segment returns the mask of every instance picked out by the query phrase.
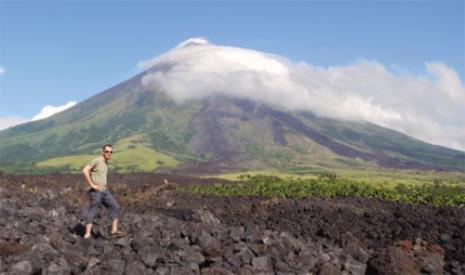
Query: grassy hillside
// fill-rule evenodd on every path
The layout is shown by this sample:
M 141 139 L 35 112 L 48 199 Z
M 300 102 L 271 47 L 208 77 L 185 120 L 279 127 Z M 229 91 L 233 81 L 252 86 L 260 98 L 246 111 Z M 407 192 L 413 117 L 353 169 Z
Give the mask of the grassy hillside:
M 340 162 L 353 165 L 353 160 L 361 159 L 365 162 L 374 162 L 378 166 L 390 168 L 426 170 L 454 170 L 465 171 L 465 152 L 450 149 L 425 143 L 395 131 L 365 122 L 352 122 L 318 117 L 308 112 L 290 113 L 264 106 L 261 109 L 261 116 L 266 116 L 272 119 L 274 143 L 290 146 L 289 142 L 284 138 L 284 134 L 289 131 L 295 131 L 298 135 L 307 137 L 341 157 Z
M 131 170 L 150 171 L 160 166 L 169 167 L 175 166 L 181 161 L 196 158 L 184 147 L 184 139 L 186 135 L 187 124 L 194 113 L 200 108 L 198 104 L 190 104 L 186 106 L 179 106 L 162 94 L 143 91 L 134 79 L 123 85 L 119 85 L 87 100 L 61 113 L 46 119 L 25 124 L 0 132 L 0 170 L 12 172 L 33 172 L 54 167 L 73 169 L 82 165 L 84 159 L 99 152 L 101 145 L 105 143 L 120 144 L 126 149 L 115 155 L 115 160 L 114 164 L 119 171 L 127 171 Z M 131 144 L 131 148 L 126 148 L 127 139 L 140 134 L 144 134 L 145 140 L 142 146 Z
M 158 152 L 150 148 L 147 139 L 144 135 L 135 135 L 135 136 L 121 140 L 114 145 L 114 152 L 110 161 L 109 162 L 109 168 L 114 171 L 125 172 L 148 172 L 153 171 L 159 167 L 174 167 L 178 165 L 179 161 L 169 155 Z M 89 161 L 99 155 L 99 150 L 93 155 L 83 154 L 63 157 L 53 158 L 41 161 L 36 164 L 38 168 L 55 169 L 58 171 L 79 172 Z
M 311 174 L 315 171 L 334 169 L 362 170 L 383 167 L 401 169 L 440 170 L 456 170 L 465 172 L 465 153 L 450 149 L 425 143 L 397 132 L 368 123 L 342 121 L 317 117 L 309 113 L 292 113 L 254 102 L 220 96 L 177 104 L 163 92 L 148 91 L 140 84 L 141 74 L 47 119 L 32 122 L 5 130 L 0 132 L 0 170 L 8 172 L 20 172 L 75 171 L 84 165 L 88 158 L 99 154 L 101 145 L 105 143 L 116 144 L 113 164 L 115 171 L 152 171 L 159 167 L 196 167 L 201 162 L 208 171 L 227 170 L 237 171 L 260 170 L 271 170 L 288 171 L 294 174 Z
M 443 167 L 465 171 L 465 153 L 444 147 L 430 144 L 408 136 L 399 132 L 366 122 L 344 122 L 326 118 L 309 117 L 304 115 L 299 116 L 309 125 L 316 128 L 323 134 L 331 137 L 360 150 L 373 153 L 382 152 L 386 155 L 406 161 L 412 161 L 427 164 L 438 165 Z

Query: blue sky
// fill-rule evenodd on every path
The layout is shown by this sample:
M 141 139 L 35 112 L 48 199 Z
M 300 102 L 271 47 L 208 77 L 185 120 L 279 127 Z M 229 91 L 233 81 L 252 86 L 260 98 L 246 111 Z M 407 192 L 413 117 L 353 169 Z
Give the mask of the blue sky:
M 61 106 L 70 101 L 82 101 L 134 75 L 141 70 L 137 65 L 140 61 L 160 55 L 190 37 L 204 37 L 214 44 L 253 49 L 286 57 L 295 62 L 303 62 L 326 68 L 333 66 L 347 66 L 362 59 L 377 61 L 393 72 L 429 77 L 425 66 L 425 62 L 441 62 L 457 72 L 461 80 L 465 79 L 465 66 L 464 1 L 339 1 L 325 2 L 307 1 L 207 2 L 78 2 L 51 1 L 47 2 L 9 1 L 0 1 L 0 119 L 14 116 L 30 119 L 48 105 Z

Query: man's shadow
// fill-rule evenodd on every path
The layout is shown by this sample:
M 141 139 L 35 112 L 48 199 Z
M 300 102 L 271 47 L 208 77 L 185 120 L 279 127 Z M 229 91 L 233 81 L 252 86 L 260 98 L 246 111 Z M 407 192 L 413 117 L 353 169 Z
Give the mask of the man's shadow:
M 70 233 L 77 235 L 81 237 L 84 237 L 85 233 L 85 225 L 81 223 L 77 223 L 74 227 L 70 229 Z M 92 229 L 91 236 L 92 238 L 97 239 L 101 238 L 102 239 L 107 239 L 107 236 L 102 235 L 102 234 L 98 229 L 97 231 L 93 230 Z
M 79 223 L 74 226 L 74 227 L 70 229 L 70 233 L 75 234 L 79 236 L 83 237 L 85 233 L 85 226 L 81 223 Z

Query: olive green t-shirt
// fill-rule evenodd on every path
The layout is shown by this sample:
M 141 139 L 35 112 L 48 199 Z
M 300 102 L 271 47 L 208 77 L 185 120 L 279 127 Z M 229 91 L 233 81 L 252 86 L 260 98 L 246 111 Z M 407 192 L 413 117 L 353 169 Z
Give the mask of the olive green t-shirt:
M 107 165 L 103 157 L 98 157 L 89 162 L 89 166 L 91 167 L 91 176 L 93 181 L 101 187 L 103 191 L 107 189 L 107 172 L 108 170 Z

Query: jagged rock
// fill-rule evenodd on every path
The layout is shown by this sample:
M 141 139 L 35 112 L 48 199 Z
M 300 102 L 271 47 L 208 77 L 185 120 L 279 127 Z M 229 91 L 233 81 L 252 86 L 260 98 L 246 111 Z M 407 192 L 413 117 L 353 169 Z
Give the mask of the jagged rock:
M 48 209 L 52 207 L 53 206 L 53 202 L 52 199 L 51 199 L 47 197 L 43 197 L 39 199 L 38 203 L 40 206 L 40 207 Z
M 458 274 L 465 273 L 463 242 L 465 238 L 463 210 L 454 208 L 435 208 L 427 206 L 408 206 L 385 202 L 347 199 L 319 199 L 289 200 L 283 199 L 271 204 L 261 204 L 261 198 L 219 198 L 208 195 L 198 197 L 170 192 L 169 197 L 157 196 L 161 201 L 135 201 L 115 192 L 124 213 L 121 219 L 121 225 L 129 235 L 121 239 L 110 238 L 107 233 L 111 225 L 105 209 L 96 219 L 92 238 L 86 241 L 82 238 L 84 226 L 77 227 L 83 205 L 75 202 L 86 202 L 86 193 L 73 198 L 66 197 L 76 193 L 78 189 L 74 187 L 64 193 L 63 189 L 55 188 L 55 199 L 51 201 L 45 190 L 39 190 L 29 198 L 26 192 L 33 186 L 41 186 L 28 183 L 24 190 L 19 187 L 5 188 L 0 199 L 0 272 L 59 274 L 101 274 L 105 273 L 150 274 L 195 274 L 204 273 L 247 274 L 394 274 L 414 274 L 418 272 L 434 274 Z M 390 217 L 393 208 L 400 214 L 398 220 Z M 441 216 L 446 225 L 437 222 L 435 215 Z M 416 236 L 421 236 L 429 241 L 419 240 L 411 241 Z M 174 202 L 168 210 L 165 205 L 168 200 Z M 15 188 L 21 192 L 9 194 Z M 236 200 L 243 207 L 235 207 Z M 127 192 L 130 184 L 122 188 Z
M 420 270 L 418 266 L 415 261 L 414 257 L 405 251 L 401 248 L 397 247 L 392 247 L 376 252 L 369 262 L 367 271 L 368 273 L 387 274 L 400 274 L 411 275 L 420 274 Z
M 296 258 L 296 262 L 301 266 L 299 269 L 309 270 L 313 270 L 316 265 L 318 261 L 318 259 L 313 250 L 307 247 L 304 247 Z M 293 266 L 295 266 L 294 263 Z
M 125 263 L 123 260 L 117 259 L 112 259 L 103 263 L 103 265 L 102 269 L 105 274 L 124 274 L 125 268 Z
M 240 274 L 243 275 L 252 275 L 259 274 L 261 273 L 257 273 L 257 271 L 250 265 L 243 265 L 240 271 Z
M 211 267 L 204 268 L 201 270 L 201 274 L 204 275 L 231 275 L 233 274 L 232 271 L 220 266 L 213 266 Z
M 76 244 L 77 249 L 79 249 L 81 251 L 85 251 L 91 247 L 93 245 L 92 238 L 91 236 L 90 238 L 86 239 L 85 238 L 75 239 L 77 241 Z M 72 241 L 68 240 L 70 243 L 74 243 Z
M 279 260 L 274 263 L 275 268 L 278 272 L 278 275 L 281 272 L 285 274 L 290 274 L 293 268 L 287 263 L 281 260 Z
M 25 253 L 17 255 L 20 257 L 19 259 L 27 261 L 31 264 L 33 270 L 46 269 L 49 263 L 53 261 L 60 254 L 56 250 L 51 247 L 48 243 L 43 242 L 35 245 L 28 251 Z
M 18 240 L 22 238 L 22 236 L 24 233 L 20 231 L 19 227 L 19 223 L 16 223 L 12 225 L 14 226 L 7 226 L 6 228 L 2 228 L 2 230 L 0 230 L 0 237 L 5 240 Z
M 252 253 L 251 250 L 246 247 L 247 248 L 242 249 L 238 254 L 238 255 L 244 264 L 251 264 L 251 262 L 254 257 L 253 251 Z
M 57 218 L 59 215 L 59 213 L 53 209 L 48 211 L 48 215 L 53 218 Z
M 87 239 L 82 238 L 79 241 L 76 245 L 77 250 L 83 253 L 83 255 L 90 256 L 95 256 L 99 255 L 99 252 L 95 249 L 93 241 L 91 238 Z
M 48 242 L 42 242 L 44 243 L 37 244 L 33 246 L 32 246 L 31 250 L 33 253 L 37 253 L 37 255 L 41 255 L 41 257 L 52 257 L 58 255 L 58 252 L 54 249 L 52 248 Z
M 124 237 L 119 239 L 114 242 L 115 245 L 121 247 L 129 247 L 129 246 L 131 242 L 131 241 L 128 237 Z
M 202 251 L 206 256 L 212 260 L 217 260 L 221 259 L 224 253 L 223 247 L 222 246 L 218 240 L 214 238 L 208 233 L 204 231 L 202 231 L 198 239 L 199 246 L 201 247 Z
M 422 272 L 426 272 L 432 274 L 438 274 L 443 272 L 444 262 L 444 250 L 440 246 L 431 244 L 427 242 L 420 239 L 417 239 L 413 248 L 413 254 L 417 263 L 419 267 Z
M 88 262 L 86 267 L 86 271 L 89 271 L 101 262 L 98 258 L 94 257 L 93 257 L 91 258 L 90 258 Z
M 298 240 L 292 236 L 287 232 L 281 232 L 279 236 L 279 241 L 284 248 L 288 250 L 300 250 L 302 246 L 302 243 Z
M 416 261 L 421 271 L 424 272 L 431 274 L 440 274 L 443 272 L 444 262 L 443 256 L 435 253 L 420 253 L 416 255 Z
M 452 238 L 450 234 L 446 234 L 444 233 L 440 235 L 440 239 L 445 242 L 447 242 L 451 241 Z
M 38 235 L 43 234 L 45 230 L 44 229 L 38 222 L 34 221 L 30 222 L 29 224 L 29 222 L 24 226 L 23 231 L 24 233 L 35 236 Z
M 263 241 L 263 230 L 259 227 L 256 225 L 252 224 L 248 224 L 246 225 L 244 230 L 245 240 L 246 242 L 255 243 L 262 243 Z
M 68 274 L 72 273 L 71 272 L 71 269 L 67 262 L 64 258 L 60 258 L 58 261 L 58 263 L 52 262 L 49 266 L 46 273 L 48 275 Z
M 125 274 L 144 275 L 148 273 L 144 265 L 140 262 L 136 261 L 129 262 L 126 266 Z
M 196 273 L 194 274 L 199 274 L 200 272 L 200 266 L 196 263 L 189 263 L 190 269 L 194 272 Z
M 50 189 L 46 191 L 44 195 L 45 195 L 45 197 L 51 200 L 55 200 L 57 197 L 57 195 L 55 191 L 51 189 Z
M 323 252 L 323 253 L 320 254 L 318 260 L 318 261 L 320 264 L 324 264 L 328 262 L 331 259 L 329 255 L 328 254 Z
M 101 265 L 98 265 L 93 268 L 94 269 L 88 270 L 86 270 L 81 274 L 86 275 L 92 275 L 103 274 L 104 272 Z M 108 274 L 108 272 L 105 272 L 105 274 Z
M 81 264 L 85 266 L 82 267 L 85 268 L 86 267 L 86 263 L 84 262 L 84 258 L 82 257 L 82 253 L 71 247 L 68 248 L 64 248 L 62 254 L 62 255 L 66 260 L 70 266 L 70 269 L 75 273 L 77 273 L 73 271 L 80 270 L 81 268 Z
M 29 274 L 33 271 L 31 263 L 28 261 L 22 261 L 12 265 L 8 271 L 8 274 Z
M 345 232 L 341 237 L 341 247 L 343 247 L 343 252 L 345 255 L 349 255 L 351 256 L 355 259 L 362 262 L 366 263 L 368 260 L 370 255 L 369 254 L 364 247 L 364 246 L 353 234 L 349 232 Z
M 155 270 L 155 274 L 158 275 L 166 275 L 170 274 L 170 269 L 167 267 L 159 267 Z
M 456 261 L 451 261 L 449 264 L 448 268 L 451 270 L 452 270 L 452 274 L 465 274 L 465 263 L 461 264 L 460 262 Z
M 205 257 L 201 254 L 200 249 L 201 248 L 195 248 L 191 247 L 185 252 L 183 257 L 182 258 L 183 261 L 190 262 L 194 263 L 199 264 L 203 263 L 205 261 Z
M 170 267 L 170 273 L 168 274 L 182 274 L 191 275 L 198 274 L 193 270 L 192 270 L 191 266 L 183 266 L 175 265 Z
M 160 231 L 160 238 L 159 242 L 162 247 L 169 247 L 175 239 L 180 238 L 181 234 L 181 232 L 177 225 L 177 221 L 173 219 L 169 219 L 164 226 L 164 229 Z
M 211 224 L 219 224 L 220 222 L 211 212 L 206 210 L 199 209 L 195 211 L 196 216 L 198 216 L 198 219 L 203 222 Z
M 229 235 L 231 239 L 235 242 L 241 242 L 239 241 L 243 240 L 244 234 L 244 227 L 232 227 L 230 230 L 230 235 Z
M 158 263 L 162 263 L 166 262 L 167 256 L 166 254 L 161 248 L 157 247 L 146 247 L 141 250 L 138 253 L 142 261 L 147 267 L 152 267 L 150 268 L 156 267 L 157 262 Z
M 338 264 L 330 263 L 325 263 L 320 269 L 318 274 L 321 275 L 341 275 L 342 273 L 340 266 Z
M 101 254 L 106 255 L 107 255 L 111 254 L 114 249 L 115 249 L 115 245 L 107 244 L 109 243 L 104 243 L 103 246 L 103 253 Z
M 367 265 L 356 260 L 349 256 L 347 260 L 345 261 L 344 266 L 344 271 L 346 271 L 350 274 L 355 275 L 364 275 L 366 271 Z
M 237 269 L 241 267 L 242 262 L 241 257 L 237 254 L 236 254 L 229 257 L 227 259 L 228 262 L 232 267 Z
M 29 251 L 30 247 L 15 241 L 9 240 L 11 241 L 1 242 L 0 245 L 0 257 L 2 256 L 6 257 L 16 255 L 20 255 L 28 251 Z
M 190 242 L 188 238 L 176 238 L 171 241 L 171 244 L 173 248 L 182 249 L 188 249 Z
M 268 248 L 265 244 L 259 243 L 252 243 L 250 246 L 251 250 L 257 255 L 261 255 L 266 253 Z
M 267 271 L 272 270 L 273 266 L 271 260 L 268 256 L 262 256 L 260 257 L 256 257 L 252 259 L 252 266 L 257 269 L 263 271 Z

